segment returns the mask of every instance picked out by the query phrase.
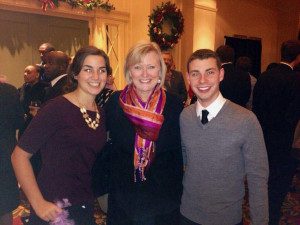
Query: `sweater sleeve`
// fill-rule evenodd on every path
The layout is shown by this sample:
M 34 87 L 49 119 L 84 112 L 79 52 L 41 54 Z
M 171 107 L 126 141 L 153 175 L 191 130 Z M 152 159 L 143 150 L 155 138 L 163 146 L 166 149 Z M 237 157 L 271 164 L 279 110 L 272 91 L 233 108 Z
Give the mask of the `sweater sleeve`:
M 249 191 L 249 199 L 250 209 L 251 225 L 267 225 L 269 216 L 268 209 L 268 179 L 269 171 L 267 155 L 265 144 L 263 136 L 262 130 L 258 121 L 252 112 L 247 119 L 249 120 L 245 120 L 245 129 L 247 132 L 245 137 L 246 141 L 243 147 L 243 151 L 245 163 L 245 168 L 247 179 Z
M 50 102 L 41 108 L 38 113 L 33 119 L 25 131 L 18 143 L 18 146 L 25 150 L 27 152 L 33 154 L 40 150 L 45 143 L 50 140 L 52 135 L 57 131 L 59 124 L 59 118 L 65 114 L 59 114 L 60 109 L 61 111 L 61 106 L 60 108 L 58 102 L 55 98 L 54 100 L 50 100 Z

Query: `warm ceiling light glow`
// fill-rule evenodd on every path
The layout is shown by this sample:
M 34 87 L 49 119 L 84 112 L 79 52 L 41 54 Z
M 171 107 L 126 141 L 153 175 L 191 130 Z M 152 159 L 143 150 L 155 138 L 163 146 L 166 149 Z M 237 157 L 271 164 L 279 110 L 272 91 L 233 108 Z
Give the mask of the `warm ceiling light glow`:
M 194 17 L 194 27 L 193 46 L 193 50 L 196 50 L 202 48 L 214 49 L 215 39 L 215 35 L 216 9 L 216 1 L 214 0 L 196 0 L 195 2 Z

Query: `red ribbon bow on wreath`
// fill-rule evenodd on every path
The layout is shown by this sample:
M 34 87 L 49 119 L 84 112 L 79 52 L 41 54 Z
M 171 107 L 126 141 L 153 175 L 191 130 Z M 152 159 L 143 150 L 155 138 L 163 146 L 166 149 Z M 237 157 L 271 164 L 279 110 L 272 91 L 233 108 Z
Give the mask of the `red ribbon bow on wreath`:
M 42 3 L 42 7 L 43 11 L 46 11 L 48 6 L 48 5 L 53 9 L 55 6 L 54 2 L 52 1 L 54 0 L 40 0 Z

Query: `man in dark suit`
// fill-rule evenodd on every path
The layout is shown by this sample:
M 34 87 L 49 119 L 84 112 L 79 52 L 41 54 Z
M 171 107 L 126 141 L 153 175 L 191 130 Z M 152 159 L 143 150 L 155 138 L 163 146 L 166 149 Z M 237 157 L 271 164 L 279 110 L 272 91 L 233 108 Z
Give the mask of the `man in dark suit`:
M 66 54 L 60 51 L 52 51 L 47 53 L 46 53 L 44 57 L 45 63 L 44 67 L 45 71 L 45 76 L 46 80 L 50 82 L 50 87 L 46 89 L 45 97 L 44 102 L 45 102 L 60 95 L 64 93 L 63 87 L 65 86 L 67 82 L 67 78 L 66 74 L 70 59 L 69 58 Z
M 223 45 L 218 47 L 216 51 L 220 59 L 225 72 L 223 81 L 221 81 L 220 86 L 220 90 L 223 96 L 227 99 L 231 100 L 231 101 L 244 107 L 246 107 L 246 104 L 249 100 L 251 92 L 251 83 L 249 74 L 245 72 L 241 71 L 236 71 L 234 64 L 233 65 L 234 59 L 234 49 L 227 45 Z
M 253 99 L 253 110 L 260 122 L 263 129 L 268 155 L 270 168 L 269 187 L 269 191 L 270 225 L 276 224 L 277 225 L 280 217 L 280 210 L 282 202 L 287 192 L 293 176 L 295 172 L 296 164 L 290 153 L 295 127 L 299 117 L 299 95 L 300 90 L 299 83 L 299 78 L 293 68 L 300 63 L 300 41 L 291 40 L 283 43 L 281 47 L 281 61 L 276 67 L 262 73 L 257 82 L 254 88 Z
M 49 52 L 54 51 L 55 51 L 55 50 L 54 46 L 50 43 L 42 43 L 39 47 L 38 52 L 39 50 L 41 60 L 40 64 L 38 64 L 36 65 L 40 67 L 39 76 L 40 74 L 40 80 L 45 81 L 44 72 L 44 66 L 45 64 L 44 59 L 44 55 Z
M 179 71 L 174 70 L 174 64 L 172 55 L 170 51 L 162 51 L 162 56 L 166 65 L 167 69 L 165 81 L 165 87 L 167 91 L 178 96 L 184 104 L 185 100 L 186 102 L 187 96 L 187 92 L 185 84 L 182 73 Z

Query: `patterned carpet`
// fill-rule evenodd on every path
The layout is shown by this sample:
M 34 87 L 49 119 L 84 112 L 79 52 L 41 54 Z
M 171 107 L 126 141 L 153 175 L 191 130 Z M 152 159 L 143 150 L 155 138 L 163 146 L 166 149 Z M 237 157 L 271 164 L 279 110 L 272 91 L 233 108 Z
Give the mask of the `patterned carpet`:
M 279 225 L 300 225 L 300 167 L 298 167 L 291 186 L 290 191 L 287 195 L 284 202 L 283 202 L 281 210 L 282 214 Z M 244 225 L 249 225 L 250 223 L 249 210 L 249 205 L 247 199 L 247 191 L 246 194 L 243 207 L 243 217 Z
M 293 183 L 290 191 L 287 195 L 281 209 L 283 215 L 280 221 L 280 225 L 300 225 L 300 167 L 298 167 L 297 171 L 293 179 Z
M 300 167 L 299 167 L 294 177 L 290 192 L 287 195 L 281 209 L 283 215 L 280 221 L 280 225 L 300 225 Z M 28 204 L 23 200 L 20 205 L 13 213 L 14 217 L 14 221 L 13 225 L 23 225 L 21 218 L 25 218 L 29 215 Z M 95 220 L 98 225 L 106 225 L 106 215 L 102 211 L 97 201 L 95 201 Z M 249 207 L 247 201 L 247 197 L 245 197 L 245 203 L 243 207 L 244 215 L 244 225 L 249 225 L 250 223 L 249 215 L 248 211 Z

